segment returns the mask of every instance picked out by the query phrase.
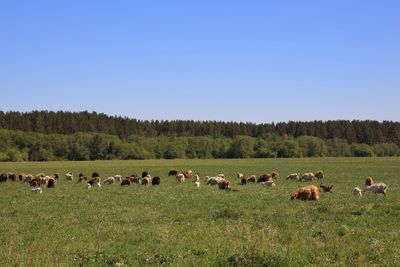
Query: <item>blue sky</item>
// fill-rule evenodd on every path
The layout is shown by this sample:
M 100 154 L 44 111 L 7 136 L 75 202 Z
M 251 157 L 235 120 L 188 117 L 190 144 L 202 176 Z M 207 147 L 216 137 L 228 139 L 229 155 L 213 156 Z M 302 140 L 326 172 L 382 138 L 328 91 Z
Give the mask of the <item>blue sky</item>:
M 1 110 L 62 110 L 77 111 L 86 110 L 141 119 L 184 119 L 263 122 L 298 120 L 365 119 L 400 121 L 399 97 L 400 93 L 400 1 L 373 1 L 357 0 L 313 1 L 136 1 L 29 1 L 5 0 L 0 2 L 0 72 Z

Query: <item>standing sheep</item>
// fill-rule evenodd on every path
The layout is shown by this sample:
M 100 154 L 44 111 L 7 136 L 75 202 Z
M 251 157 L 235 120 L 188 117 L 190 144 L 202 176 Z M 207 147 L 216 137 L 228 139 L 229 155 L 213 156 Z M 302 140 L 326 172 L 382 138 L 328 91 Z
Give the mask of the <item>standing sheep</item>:
M 358 187 L 354 187 L 352 191 L 353 195 L 357 197 L 362 197 L 362 190 Z
M 388 186 L 384 183 L 375 183 L 369 186 L 365 186 L 364 191 L 370 191 L 375 193 L 381 193 L 385 195 L 386 197 L 386 192 L 388 188 Z

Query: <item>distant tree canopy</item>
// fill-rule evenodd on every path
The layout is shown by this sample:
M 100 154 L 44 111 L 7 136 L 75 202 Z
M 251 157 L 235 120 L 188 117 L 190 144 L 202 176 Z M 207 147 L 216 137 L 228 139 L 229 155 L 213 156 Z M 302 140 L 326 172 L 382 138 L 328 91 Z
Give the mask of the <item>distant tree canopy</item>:
M 344 156 L 357 156 L 361 157 L 378 156 L 400 156 L 400 122 L 382 121 L 338 121 L 288 122 L 263 124 L 209 121 L 144 121 L 122 117 L 109 116 L 92 112 L 62 112 L 36 111 L 25 113 L 0 111 L 0 161 L 20 161 L 75 160 L 137 159 L 160 158 L 250 158 Z

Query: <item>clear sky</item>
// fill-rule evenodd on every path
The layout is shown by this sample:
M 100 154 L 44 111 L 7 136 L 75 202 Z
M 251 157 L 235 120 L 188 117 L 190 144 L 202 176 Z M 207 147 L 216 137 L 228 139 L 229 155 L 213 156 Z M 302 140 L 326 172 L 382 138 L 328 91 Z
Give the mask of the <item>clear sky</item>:
M 142 119 L 181 119 L 268 122 L 274 121 L 348 119 L 400 120 L 400 0 L 337 0 L 221 1 L 176 1 L 170 0 L 148 1 L 88 1 L 36 1 L 1 0 L 0 8 L 0 109 L 20 111 L 43 110 L 93 111 Z

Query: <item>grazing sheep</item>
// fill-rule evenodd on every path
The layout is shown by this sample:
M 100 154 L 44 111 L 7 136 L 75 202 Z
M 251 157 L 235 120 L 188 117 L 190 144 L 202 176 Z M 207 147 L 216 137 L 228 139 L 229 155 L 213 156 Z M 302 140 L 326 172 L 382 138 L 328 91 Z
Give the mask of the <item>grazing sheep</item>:
M 92 186 L 97 186 L 99 189 L 101 186 L 101 181 L 100 177 L 93 177 L 93 178 L 89 180 L 87 184 L 89 190 L 90 189 L 91 189 Z
M 73 173 L 71 172 L 66 172 L 65 177 L 67 181 L 72 181 L 73 179 Z
M 332 191 L 333 185 L 328 186 L 323 184 L 321 184 L 320 187 L 324 192 L 331 192 L 332 194 Z
M 219 188 L 219 189 L 224 190 L 225 190 L 230 188 L 229 183 L 228 181 L 224 180 L 221 181 L 217 183 Z
M 238 179 L 242 179 L 244 176 L 244 174 L 239 172 L 237 175 Z
M 36 187 L 31 188 L 31 192 L 34 193 L 42 193 L 42 190 L 40 186 L 36 186 Z
M 257 183 L 259 183 L 269 181 L 273 179 L 272 175 L 270 174 L 263 174 L 257 179 Z
M 369 186 L 365 186 L 364 191 L 370 191 L 375 193 L 381 193 L 385 195 L 386 197 L 386 192 L 388 188 L 388 186 L 384 183 L 375 183 Z
M 184 174 L 185 178 L 189 178 L 192 177 L 193 173 L 192 170 L 188 170 L 184 172 L 183 171 L 183 176 Z
M 316 200 L 318 201 L 320 197 L 320 193 L 318 187 L 311 185 L 309 186 L 307 186 L 299 188 L 294 192 L 292 192 L 291 197 L 292 200 L 296 198 L 296 199 L 305 200 Z
M 35 177 L 31 174 L 27 174 L 26 177 L 25 181 L 24 182 L 30 183 L 34 178 Z
M 362 197 L 362 190 L 358 187 L 354 187 L 352 191 L 353 195 L 357 197 Z
M 215 185 L 223 181 L 225 181 L 225 179 L 221 177 L 212 177 L 206 176 L 206 181 L 207 185 Z
M 40 179 L 38 178 L 34 178 L 29 182 L 31 187 L 40 187 Z
M 131 184 L 130 177 L 126 177 L 126 179 L 121 182 L 121 186 L 129 186 Z
M 247 183 L 247 177 L 246 176 L 242 176 L 241 179 L 240 184 L 242 185 L 246 185 Z
M 44 173 L 39 173 L 35 175 L 35 178 L 42 178 L 46 176 L 46 174 Z
M 196 174 L 194 177 L 194 184 L 196 187 L 200 187 L 200 179 L 199 175 Z
M 323 179 L 325 176 L 324 177 L 324 172 L 321 170 L 320 170 L 316 172 L 315 177 L 316 178 L 319 180 L 319 179 Z
M 269 186 L 273 187 L 276 186 L 275 182 L 272 180 L 266 180 L 268 181 L 264 181 L 260 183 L 265 186 Z
M 133 183 L 139 184 L 140 183 L 140 179 L 137 175 L 133 174 L 135 175 L 131 175 L 129 178 L 130 182 Z
M 15 175 L 17 174 L 9 172 L 8 174 L 7 172 L 8 179 L 12 181 L 15 181 L 17 176 Z
M 313 173 L 304 173 L 301 177 L 300 181 L 313 181 L 315 176 Z
M 291 173 L 293 174 L 289 174 L 286 178 L 286 180 L 294 180 L 299 181 L 300 179 L 300 173 Z
M 54 173 L 53 176 L 55 180 L 58 180 L 59 178 L 59 173 Z
M 48 180 L 47 184 L 47 188 L 55 188 L 56 186 L 57 180 L 53 177 L 52 177 Z
M 160 185 L 160 177 L 158 176 L 156 176 L 152 178 L 152 184 L 153 186 L 158 185 Z
M 26 182 L 27 174 L 25 173 L 20 173 L 18 176 L 20 182 L 26 183 L 24 182 Z
M 104 184 L 109 185 L 116 183 L 115 182 L 115 181 L 114 177 L 107 177 L 109 178 L 105 179 Z
M 371 186 L 374 182 L 373 183 L 373 178 L 370 176 L 369 175 L 366 179 L 365 184 L 365 186 Z
M 87 180 L 87 177 L 85 176 L 83 172 L 79 173 L 78 179 L 78 183 L 84 181 L 82 180 Z
M 151 175 L 149 174 L 147 175 L 140 180 L 142 185 L 146 185 L 150 183 L 152 179 Z
M 176 176 L 176 180 L 179 182 L 184 182 L 186 177 L 185 176 L 183 173 L 178 173 Z
M 142 174 L 142 178 L 146 177 L 148 174 L 149 176 L 149 172 L 147 171 L 143 171 Z
M 122 181 L 122 176 L 120 175 L 115 175 L 114 177 L 115 181 L 120 182 Z
M 279 177 L 279 173 L 275 171 L 272 171 L 270 174 L 273 180 L 274 179 L 278 179 Z
M 8 177 L 6 173 L 2 173 L 1 175 L 0 173 L 0 182 L 2 183 L 7 181 L 8 179 Z
M 168 176 L 176 176 L 178 174 L 178 170 L 176 169 L 171 169 L 168 174 Z
M 258 180 L 257 179 L 256 175 L 252 175 L 247 178 L 247 182 L 252 182 L 254 183 Z

